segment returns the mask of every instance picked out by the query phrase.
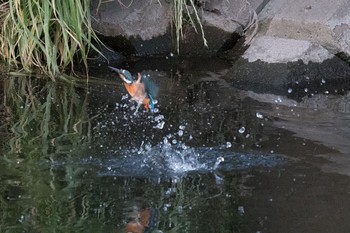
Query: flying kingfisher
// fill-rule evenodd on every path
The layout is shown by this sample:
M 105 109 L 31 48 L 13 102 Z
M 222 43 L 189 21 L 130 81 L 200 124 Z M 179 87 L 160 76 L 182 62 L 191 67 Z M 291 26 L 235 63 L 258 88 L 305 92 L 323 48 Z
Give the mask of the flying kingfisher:
M 138 77 L 135 81 L 135 79 L 130 72 L 124 69 L 120 69 L 109 66 L 109 68 L 118 73 L 120 78 L 124 81 L 124 85 L 129 94 L 132 98 L 130 98 L 138 103 L 137 108 L 134 114 L 136 114 L 142 103 L 147 111 L 150 109 L 152 111 L 154 110 L 154 106 L 155 102 L 154 99 L 157 95 L 159 90 L 159 87 L 151 80 L 146 77 L 142 77 L 140 73 L 138 73 Z

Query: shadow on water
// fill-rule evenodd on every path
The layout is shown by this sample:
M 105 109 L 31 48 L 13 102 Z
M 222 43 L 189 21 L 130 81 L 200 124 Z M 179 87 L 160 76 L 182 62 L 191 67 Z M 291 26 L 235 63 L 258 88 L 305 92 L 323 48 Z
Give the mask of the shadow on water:
M 202 60 L 200 64 L 181 63 L 177 64 L 167 63 L 158 69 L 145 69 L 153 66 L 140 62 L 129 68 L 133 72 L 140 71 L 151 76 L 161 87 L 154 114 L 142 110 L 134 116 L 135 104 L 129 101 L 123 86 L 113 73 L 104 70 L 95 78 L 91 78 L 89 83 L 47 82 L 36 78 L 6 77 L 1 78 L 1 93 L 4 97 L 0 110 L 1 125 L 0 132 L 2 143 L 0 165 L 0 203 L 1 207 L 0 232 L 125 232 L 125 227 L 134 227 L 134 232 L 264 232 L 278 232 L 279 227 L 273 220 L 288 221 L 273 214 L 282 206 L 294 206 L 288 200 L 303 200 L 308 198 L 295 191 L 294 187 L 304 190 L 306 177 L 319 177 L 318 186 L 309 193 L 316 192 L 326 181 L 323 171 L 347 174 L 347 159 L 349 136 L 346 125 L 349 121 L 347 114 L 349 107 L 346 89 L 339 95 L 316 95 L 301 97 L 297 101 L 286 97 L 292 92 L 288 89 L 285 96 L 236 90 L 221 77 L 227 73 L 229 66 L 221 62 Z M 317 204 L 310 211 L 320 211 Z M 334 135 L 341 135 L 333 141 Z M 301 91 L 293 86 L 296 93 Z M 344 130 L 338 131 L 340 124 Z M 334 162 L 329 164 L 325 158 Z

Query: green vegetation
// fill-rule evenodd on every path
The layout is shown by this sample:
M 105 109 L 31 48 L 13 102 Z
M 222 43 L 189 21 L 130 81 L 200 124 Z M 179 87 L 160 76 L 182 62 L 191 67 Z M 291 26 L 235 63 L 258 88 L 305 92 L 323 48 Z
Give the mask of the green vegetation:
M 99 50 L 90 43 L 93 41 L 99 41 L 91 26 L 90 13 L 90 0 L 67 1 L 55 0 L 9 0 L 0 4 L 0 55 L 2 60 L 18 69 L 20 68 L 29 73 L 34 71 L 43 73 L 53 78 L 69 68 L 73 71 L 74 65 L 77 60 L 84 65 L 87 72 L 87 58 L 88 54 L 91 49 L 98 51 Z M 173 0 L 173 11 L 177 45 L 177 52 L 180 52 L 179 44 L 180 40 L 183 36 L 183 27 L 184 23 L 188 23 L 193 27 L 196 32 L 200 31 L 205 47 L 207 43 L 194 0 Z
M 207 40 L 206 40 L 202 24 L 199 17 L 198 12 L 196 9 L 195 0 L 173 0 L 173 6 L 174 22 L 176 35 L 177 49 L 177 53 L 180 53 L 180 41 L 183 37 L 183 27 L 184 23 L 187 19 L 196 32 L 197 34 L 198 32 L 197 28 L 198 26 L 201 33 L 204 45 L 205 46 L 207 47 Z
M 69 68 L 73 69 L 73 61 L 78 58 L 85 66 L 87 71 L 87 56 L 90 49 L 98 50 L 91 43 L 92 39 L 98 41 L 98 39 L 91 27 L 90 14 L 90 0 L 71 1 L 51 0 L 9 0 L 0 5 L 0 55 L 5 62 L 16 67 L 21 67 L 27 72 L 32 72 L 36 69 L 52 77 Z

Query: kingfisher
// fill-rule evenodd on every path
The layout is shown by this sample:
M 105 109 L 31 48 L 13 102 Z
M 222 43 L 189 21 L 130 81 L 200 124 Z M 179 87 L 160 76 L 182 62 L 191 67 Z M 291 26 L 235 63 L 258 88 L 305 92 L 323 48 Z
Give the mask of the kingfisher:
M 132 98 L 130 98 L 138 103 L 137 108 L 134 114 L 136 114 L 140 106 L 143 104 L 146 110 L 150 110 L 153 112 L 155 103 L 154 98 L 156 98 L 158 93 L 159 89 L 158 85 L 151 80 L 145 76 L 141 76 L 140 72 L 137 79 L 127 70 L 123 69 L 119 69 L 114 67 L 109 66 L 110 69 L 118 73 L 120 78 L 123 80 L 125 88 L 129 94 Z
M 125 228 L 124 232 L 127 233 L 147 233 L 152 231 L 155 226 L 156 222 L 156 213 L 154 208 L 149 207 L 140 211 L 137 211 L 133 213 L 133 220 L 128 223 Z

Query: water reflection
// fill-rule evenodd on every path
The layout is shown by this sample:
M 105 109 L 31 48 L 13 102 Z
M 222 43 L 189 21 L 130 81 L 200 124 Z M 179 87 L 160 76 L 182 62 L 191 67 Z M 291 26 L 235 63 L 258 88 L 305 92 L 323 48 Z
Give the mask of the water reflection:
M 85 143 L 89 140 L 91 131 L 90 120 L 87 114 L 86 106 L 87 106 L 86 92 L 77 88 L 72 83 L 48 82 L 44 80 L 19 77 L 3 78 L 5 119 L 7 123 L 7 132 L 11 134 L 9 142 L 10 149 L 10 153 L 15 154 L 26 153 L 30 152 L 35 154 L 38 150 L 44 155 L 55 153 L 65 153 L 80 145 Z
M 66 190 L 79 184 L 79 180 L 72 180 L 76 175 L 80 173 L 80 169 L 66 168 L 61 171 L 65 178 L 56 175 L 51 169 L 43 170 L 38 165 L 42 159 L 51 160 L 57 156 L 69 157 L 71 152 L 86 145 L 90 138 L 90 120 L 86 112 L 86 92 L 69 83 L 51 82 L 44 80 L 20 77 L 5 78 L 2 81 L 3 106 L 4 110 L 3 121 L 1 133 L 6 136 L 6 141 L 1 148 L 2 153 L 1 166 L 1 204 L 6 214 L 0 227 L 0 232 L 50 232 L 54 229 L 65 232 L 69 231 L 69 224 L 60 224 L 64 221 L 71 222 L 76 210 L 67 207 L 77 204 L 70 199 L 79 199 L 79 195 L 74 197 L 71 192 L 65 195 Z M 81 204 L 87 200 L 81 200 Z

